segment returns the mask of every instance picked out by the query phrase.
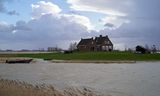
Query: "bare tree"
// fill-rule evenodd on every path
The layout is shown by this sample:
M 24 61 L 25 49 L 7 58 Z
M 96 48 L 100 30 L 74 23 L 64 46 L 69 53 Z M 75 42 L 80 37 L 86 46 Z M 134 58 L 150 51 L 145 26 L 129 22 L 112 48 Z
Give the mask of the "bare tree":
M 69 50 L 72 51 L 76 50 L 77 48 L 77 43 L 75 41 L 74 43 L 70 43 Z
M 156 53 L 157 50 L 156 45 L 153 45 L 152 48 L 152 52 L 155 53 Z
M 148 45 L 146 43 L 145 45 L 145 49 L 149 51 L 150 49 Z

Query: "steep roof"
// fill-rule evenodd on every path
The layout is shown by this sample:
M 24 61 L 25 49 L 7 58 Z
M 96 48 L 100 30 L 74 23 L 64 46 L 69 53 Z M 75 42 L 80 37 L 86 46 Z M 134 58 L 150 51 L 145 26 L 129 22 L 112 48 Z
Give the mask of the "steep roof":
M 78 46 L 81 45 L 87 45 L 92 44 L 93 41 L 95 45 L 105 45 L 103 44 L 108 45 L 112 45 L 113 47 L 113 45 L 109 38 L 107 37 L 109 36 L 104 36 L 100 35 L 99 37 L 95 37 L 95 38 L 94 40 L 92 36 L 92 38 L 82 39 L 81 40 L 78 44 Z
M 88 45 L 88 44 L 92 43 L 93 39 L 94 38 L 90 38 L 88 39 L 81 39 L 81 40 L 78 45 Z
M 109 36 L 104 36 L 103 38 L 101 34 L 100 36 L 95 38 L 96 45 L 100 45 L 105 43 L 106 42 L 106 44 L 109 45 L 113 45 L 109 38 L 107 37 Z M 107 42 L 105 41 L 108 41 L 109 41 L 109 43 Z M 108 43 L 109 44 L 107 44 L 107 43 Z

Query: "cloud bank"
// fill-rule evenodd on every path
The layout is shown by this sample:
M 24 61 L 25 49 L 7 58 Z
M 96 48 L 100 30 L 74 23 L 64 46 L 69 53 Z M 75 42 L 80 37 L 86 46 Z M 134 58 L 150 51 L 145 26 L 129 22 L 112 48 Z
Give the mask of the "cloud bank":
M 160 16 L 160 11 L 158 10 L 160 7 L 160 1 L 158 0 L 119 0 L 121 1 L 113 0 L 95 0 L 91 2 L 90 0 L 67 0 L 68 3 L 71 4 L 70 8 L 77 11 L 85 11 L 94 12 L 98 14 L 100 13 L 106 15 L 106 17 L 102 18 L 99 19 L 99 22 L 103 24 L 106 28 L 99 31 L 100 34 L 107 34 L 113 38 L 114 44 L 118 44 L 116 45 L 121 46 L 120 48 L 127 46 L 130 47 L 134 47 L 138 44 L 144 45 L 147 44 L 151 46 L 154 44 L 158 46 L 160 46 L 160 40 L 158 39 L 160 35 L 160 27 L 157 26 L 159 26 Z
M 49 46 L 58 46 L 67 49 L 70 42 L 77 41 L 81 38 L 86 37 L 97 36 L 101 34 L 104 35 L 109 35 L 114 45 L 118 48 L 124 48 L 125 46 L 130 47 L 134 47 L 139 44 L 142 45 L 148 44 L 149 45 L 155 45 L 160 46 L 160 38 L 159 40 L 160 32 L 160 11 L 158 10 L 160 7 L 160 1 L 156 0 L 150 1 L 152 0 L 123 0 L 119 1 L 115 0 L 95 0 L 91 2 L 88 0 L 66 0 L 70 5 L 71 10 L 78 12 L 93 12 L 99 14 L 104 14 L 106 17 L 99 17 L 99 23 L 105 27 L 97 32 L 94 25 L 91 22 L 90 18 L 85 16 L 72 13 L 64 14 L 59 6 L 51 2 L 40 1 L 31 5 L 32 11 L 32 19 L 28 21 L 17 21 L 15 25 L 4 22 L 0 22 L 0 37 L 1 35 L 0 42 L 2 48 L 20 49 L 24 48 L 25 49 L 29 49 L 27 48 L 34 49 L 41 48 L 41 47 L 45 48 Z M 0 8 L 0 12 L 2 12 L 3 8 Z M 10 45 L 15 45 L 11 47 Z M 0 3 L 0 5 L 4 3 Z
M 25 48 L 30 48 L 31 45 L 33 49 L 39 47 L 37 48 L 52 46 L 56 46 L 63 47 L 64 49 L 68 48 L 68 44 L 74 40 L 77 41 L 75 40 L 79 39 L 87 34 L 92 30 L 93 26 L 92 26 L 90 21 L 89 18 L 88 18 L 84 16 L 72 14 L 61 14 L 61 9 L 56 5 L 50 2 L 47 2 L 41 1 L 31 5 L 32 9 L 32 18 L 31 20 L 27 22 L 23 21 L 19 21 L 15 24 L 17 25 L 12 25 L 5 23 L 1 22 L 0 25 L 0 34 L 11 34 L 9 35 L 5 35 L 7 39 L 8 37 L 9 39 L 7 41 L 11 40 L 18 43 L 16 43 L 19 48 L 23 48 L 25 45 L 21 46 L 22 42 L 29 46 Z

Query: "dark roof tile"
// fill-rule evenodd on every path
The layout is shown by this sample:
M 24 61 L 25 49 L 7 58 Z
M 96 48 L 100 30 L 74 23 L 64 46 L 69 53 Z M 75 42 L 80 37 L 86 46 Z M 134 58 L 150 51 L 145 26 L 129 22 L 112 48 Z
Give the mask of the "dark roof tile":
M 88 45 L 88 44 L 92 43 L 93 39 L 94 38 L 90 38 L 88 39 L 81 39 L 81 40 L 78 45 Z

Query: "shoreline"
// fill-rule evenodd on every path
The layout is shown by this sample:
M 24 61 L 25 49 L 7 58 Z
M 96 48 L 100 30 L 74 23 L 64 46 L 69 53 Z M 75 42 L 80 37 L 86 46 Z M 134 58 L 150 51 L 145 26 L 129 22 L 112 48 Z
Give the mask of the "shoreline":
M 114 63 L 122 64 L 122 63 L 126 64 L 130 63 L 128 64 L 133 64 L 137 62 L 133 60 L 134 61 L 128 60 L 46 60 L 42 59 L 40 60 L 47 61 L 50 63 L 79 63 L 83 64 L 83 63 L 87 64 L 91 63 L 98 64 L 116 64 Z M 39 59 L 31 58 L 16 57 L 11 58 L 13 57 L 8 57 L 6 58 L 0 58 L 0 63 L 2 63 L 6 64 L 6 60 L 23 60 L 32 59 L 34 60 L 30 63 L 28 64 L 33 64 L 39 61 L 37 60 Z
M 129 60 L 55 60 L 57 59 L 50 60 L 46 60 L 42 59 L 32 58 L 18 57 L 2 57 L 4 58 L 0 58 L 0 63 L 3 64 L 7 64 L 6 61 L 7 60 L 23 60 L 32 59 L 34 60 L 30 63 L 28 64 L 35 64 L 40 61 L 44 61 L 50 63 L 69 63 L 74 64 L 72 63 L 83 64 L 92 64 L 90 63 L 95 64 L 136 64 L 138 62 L 160 62 L 160 61 L 154 60 L 143 61 Z
M 0 58 L 0 63 L 2 63 L 6 64 L 7 59 L 8 61 L 11 60 L 24 60 L 33 59 L 32 63 L 33 62 L 36 62 L 34 61 L 35 59 L 34 58 L 30 58 L 18 57 L 2 57 L 4 58 Z
M 116 60 L 118 61 L 114 60 L 51 60 L 52 63 L 90 63 L 101 64 L 105 64 L 114 63 L 112 64 L 117 63 L 121 64 L 124 63 L 125 64 L 130 63 L 131 64 L 136 63 L 136 61 L 122 60 Z
M 45 62 L 56 63 L 106 63 L 104 64 L 113 63 L 121 63 L 119 64 L 126 63 L 135 63 L 140 61 L 145 62 L 149 62 L 160 61 L 160 54 L 136 54 L 129 52 L 76 52 L 71 54 L 57 53 L 45 53 L 31 54 L 33 53 L 27 54 L 20 54 L 16 53 L 12 54 L 0 54 L 0 59 L 3 58 L 30 58 L 35 60 L 38 59 L 42 59 L 41 61 L 45 60 Z

